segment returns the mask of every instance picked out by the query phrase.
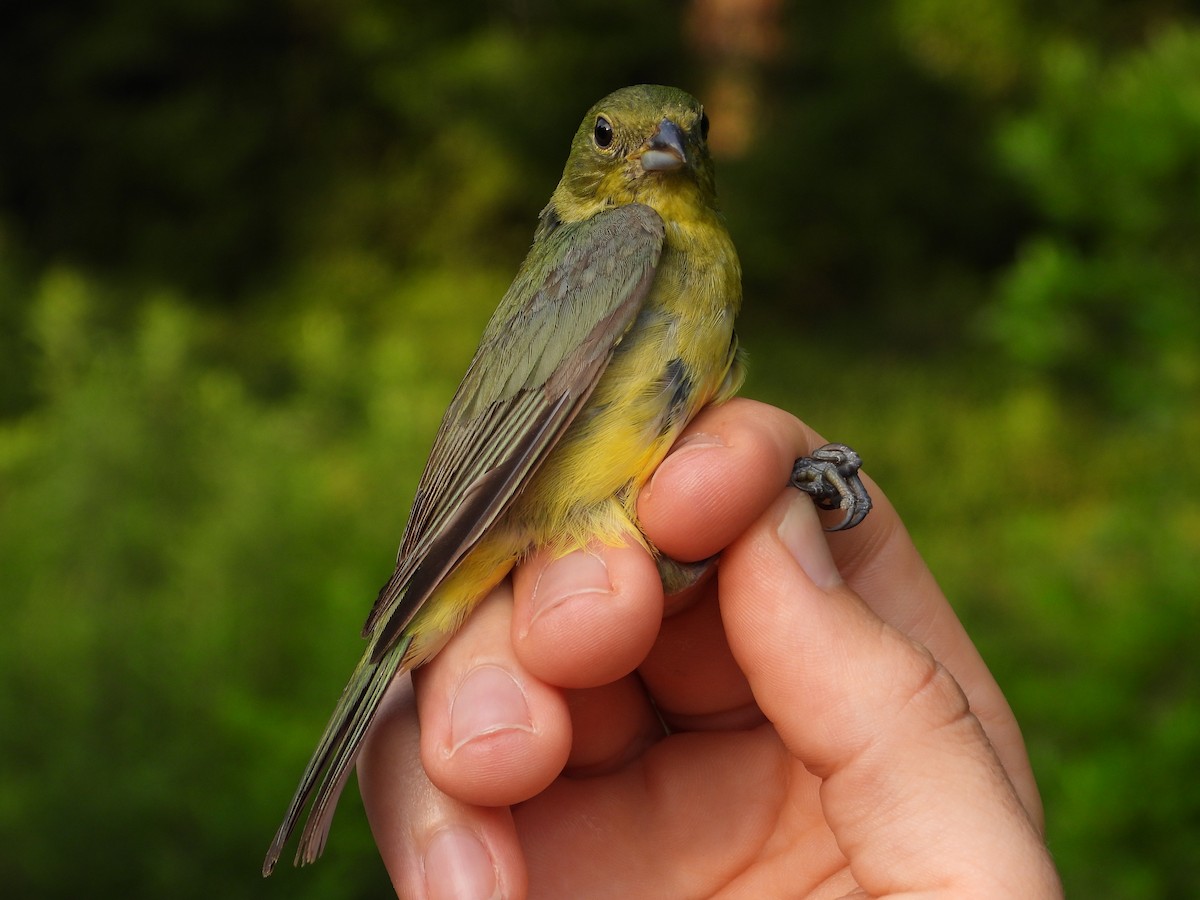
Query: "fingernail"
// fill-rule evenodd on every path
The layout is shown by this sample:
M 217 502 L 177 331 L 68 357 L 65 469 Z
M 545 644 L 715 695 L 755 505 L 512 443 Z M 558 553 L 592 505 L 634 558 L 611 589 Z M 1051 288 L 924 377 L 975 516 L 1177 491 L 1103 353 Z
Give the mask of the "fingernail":
M 428 842 L 424 855 L 424 875 L 426 892 L 430 900 L 489 900 L 500 896 L 496 867 L 485 845 L 473 831 L 460 826 L 447 826 L 434 834 Z
M 690 455 L 699 452 L 704 452 L 716 448 L 728 446 L 720 436 L 702 432 L 696 432 L 682 438 L 674 445 L 669 454 L 655 471 L 650 480 L 642 491 L 643 500 L 653 495 L 654 485 L 659 473 L 663 468 L 676 464 Z
M 677 440 L 672 449 L 671 454 L 675 455 L 687 447 L 714 447 L 712 446 L 723 447 L 727 445 L 720 435 L 703 432 L 694 432 Z
M 447 755 L 452 755 L 468 742 L 484 736 L 507 730 L 533 731 L 531 715 L 525 694 L 514 678 L 501 667 L 493 665 L 480 665 L 470 671 L 458 688 L 452 701 L 450 715 L 450 729 L 451 745 Z
M 829 589 L 841 583 L 842 579 L 831 554 L 825 533 L 812 503 L 806 495 L 796 492 L 789 502 L 788 507 L 777 529 L 779 539 L 811 580 L 821 589 Z
M 533 589 L 530 602 L 531 611 L 530 624 L 545 613 L 571 598 L 589 594 L 606 595 L 612 593 L 612 585 L 607 566 L 602 558 L 586 550 L 576 550 L 552 562 L 541 571 Z

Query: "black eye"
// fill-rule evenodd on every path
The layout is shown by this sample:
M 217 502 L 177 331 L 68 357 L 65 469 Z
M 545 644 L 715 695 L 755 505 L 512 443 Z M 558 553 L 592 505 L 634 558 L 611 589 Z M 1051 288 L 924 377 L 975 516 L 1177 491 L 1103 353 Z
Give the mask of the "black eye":
M 611 123 L 603 116 L 598 116 L 594 129 L 594 141 L 597 147 L 601 149 L 606 149 L 610 147 L 613 141 L 613 129 Z
M 706 113 L 702 113 L 700 124 L 700 128 L 702 139 L 706 140 L 709 132 L 709 119 Z

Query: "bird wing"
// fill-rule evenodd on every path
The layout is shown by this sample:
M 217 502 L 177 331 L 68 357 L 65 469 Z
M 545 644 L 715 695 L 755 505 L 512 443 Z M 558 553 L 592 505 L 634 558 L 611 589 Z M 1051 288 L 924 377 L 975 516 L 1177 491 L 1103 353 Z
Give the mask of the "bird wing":
M 396 640 L 431 593 L 513 501 L 586 402 L 649 292 L 664 240 L 664 223 L 650 207 L 636 204 L 609 209 L 582 222 L 560 224 L 539 236 L 486 329 L 479 347 L 443 419 L 418 488 L 393 575 L 381 591 L 362 631 L 374 640 L 373 659 L 379 659 Z

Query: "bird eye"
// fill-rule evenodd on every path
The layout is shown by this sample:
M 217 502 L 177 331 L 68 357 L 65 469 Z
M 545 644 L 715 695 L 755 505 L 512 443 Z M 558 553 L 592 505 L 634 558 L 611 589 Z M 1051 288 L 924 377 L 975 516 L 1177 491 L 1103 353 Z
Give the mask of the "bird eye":
M 701 136 L 703 140 L 707 139 L 709 131 L 709 118 L 706 113 L 702 113 L 700 125 Z
M 603 116 L 599 116 L 596 121 L 594 129 L 594 141 L 597 147 L 603 150 L 609 148 L 612 144 L 614 135 L 612 126 L 608 119 Z

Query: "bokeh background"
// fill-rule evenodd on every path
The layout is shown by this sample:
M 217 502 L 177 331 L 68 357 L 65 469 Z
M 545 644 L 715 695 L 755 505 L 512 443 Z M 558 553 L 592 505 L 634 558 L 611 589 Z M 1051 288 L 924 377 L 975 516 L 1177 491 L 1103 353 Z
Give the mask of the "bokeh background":
M 752 363 L 746 394 L 784 406 L 858 449 L 897 506 L 1018 712 L 1046 802 L 1050 845 L 1074 897 L 1200 896 L 1200 669 L 1195 662 L 1200 631 L 1200 17 L 1184 0 L 898 0 L 844 5 L 823 0 L 582 0 L 464 0 L 433 5 L 370 0 L 113 0 L 4 4 L 0 41 L 0 882 L 7 897 L 383 897 L 387 886 L 353 789 L 347 792 L 327 856 L 316 868 L 260 879 L 259 862 L 318 731 L 360 649 L 356 630 L 389 569 L 424 455 L 483 324 L 519 263 L 583 111 L 608 90 L 641 80 L 679 84 L 706 100 L 727 218 L 743 258 L 748 302 L 740 329 Z

